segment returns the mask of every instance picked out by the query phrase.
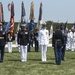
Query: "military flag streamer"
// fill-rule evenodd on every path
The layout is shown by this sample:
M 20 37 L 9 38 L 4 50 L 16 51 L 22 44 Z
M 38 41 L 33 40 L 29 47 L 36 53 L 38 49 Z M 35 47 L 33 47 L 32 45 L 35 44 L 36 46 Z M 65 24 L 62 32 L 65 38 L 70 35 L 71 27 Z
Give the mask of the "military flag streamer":
M 4 17 L 3 10 L 3 6 L 1 2 L 0 3 L 0 21 L 4 26 Z
M 25 23 L 25 15 L 26 17 L 25 9 L 23 1 L 22 0 L 21 9 L 21 23 Z
M 10 23 L 11 24 L 10 28 L 10 32 L 13 32 L 14 28 L 14 3 L 12 1 L 11 6 L 11 12 Z
M 42 25 L 42 1 L 40 4 L 39 12 L 39 16 L 37 26 L 37 28 L 41 29 Z
M 29 30 L 33 30 L 34 26 L 34 3 L 32 1 L 30 9 L 30 21 Z

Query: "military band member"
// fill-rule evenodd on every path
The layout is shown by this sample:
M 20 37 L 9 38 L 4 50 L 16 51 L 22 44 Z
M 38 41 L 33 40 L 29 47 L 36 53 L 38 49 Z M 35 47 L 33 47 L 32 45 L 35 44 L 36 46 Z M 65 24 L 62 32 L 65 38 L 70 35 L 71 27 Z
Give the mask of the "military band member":
M 18 33 L 17 41 L 19 45 L 20 43 L 20 48 L 21 60 L 22 62 L 26 62 L 27 60 L 27 46 L 29 42 L 29 33 L 27 29 L 26 28 L 25 24 L 21 24 L 21 29 Z
M 42 61 L 47 61 L 46 55 L 47 47 L 48 43 L 49 45 L 49 32 L 46 28 L 46 24 L 44 24 L 43 23 L 42 28 L 39 32 L 39 37 L 38 38 L 39 44 L 41 48 L 41 57 Z
M 6 40 L 6 34 L 3 30 L 2 25 L 2 23 L 0 23 L 0 53 L 1 51 L 0 58 L 0 62 L 3 62 L 4 56 L 4 52 Z
M 56 29 L 57 30 L 53 33 L 52 42 L 52 46 L 54 47 L 55 57 L 56 64 L 59 65 L 61 64 L 61 59 L 62 51 L 62 47 L 64 42 L 63 35 L 61 31 L 59 26 L 57 24 Z

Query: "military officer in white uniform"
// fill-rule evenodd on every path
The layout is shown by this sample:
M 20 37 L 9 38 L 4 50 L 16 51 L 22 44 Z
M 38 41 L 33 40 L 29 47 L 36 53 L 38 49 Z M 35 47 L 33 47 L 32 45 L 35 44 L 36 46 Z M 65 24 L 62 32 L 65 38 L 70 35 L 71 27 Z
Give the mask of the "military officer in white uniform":
M 43 24 L 42 27 L 41 31 L 40 29 L 39 32 L 38 39 L 40 47 L 41 47 L 41 57 L 42 61 L 46 61 L 47 60 L 46 57 L 47 46 L 49 42 L 49 32 L 46 28 L 46 24 Z
M 71 29 L 70 36 L 70 47 L 71 51 L 74 51 L 74 31 L 75 30 Z

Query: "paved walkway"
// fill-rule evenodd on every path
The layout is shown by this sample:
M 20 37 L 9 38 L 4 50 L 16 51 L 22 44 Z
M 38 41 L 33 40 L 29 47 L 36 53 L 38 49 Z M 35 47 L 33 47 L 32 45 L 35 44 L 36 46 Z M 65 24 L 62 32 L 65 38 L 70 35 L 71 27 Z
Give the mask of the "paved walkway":
M 11 45 L 14 47 L 17 47 L 17 45 L 15 44 Z M 48 44 L 48 47 L 52 47 L 52 44 Z M 5 46 L 6 47 L 8 47 L 7 43 Z M 34 43 L 33 46 L 34 48 Z

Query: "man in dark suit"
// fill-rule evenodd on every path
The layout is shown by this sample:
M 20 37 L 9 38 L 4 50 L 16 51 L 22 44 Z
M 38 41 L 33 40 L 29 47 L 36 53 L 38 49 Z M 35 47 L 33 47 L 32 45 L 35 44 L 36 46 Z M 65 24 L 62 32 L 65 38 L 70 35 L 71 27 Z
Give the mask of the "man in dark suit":
M 7 33 L 3 32 L 2 23 L 0 23 L 0 50 L 1 54 L 0 58 L 0 62 L 3 62 L 4 54 L 5 45 L 6 41 L 6 34 Z

